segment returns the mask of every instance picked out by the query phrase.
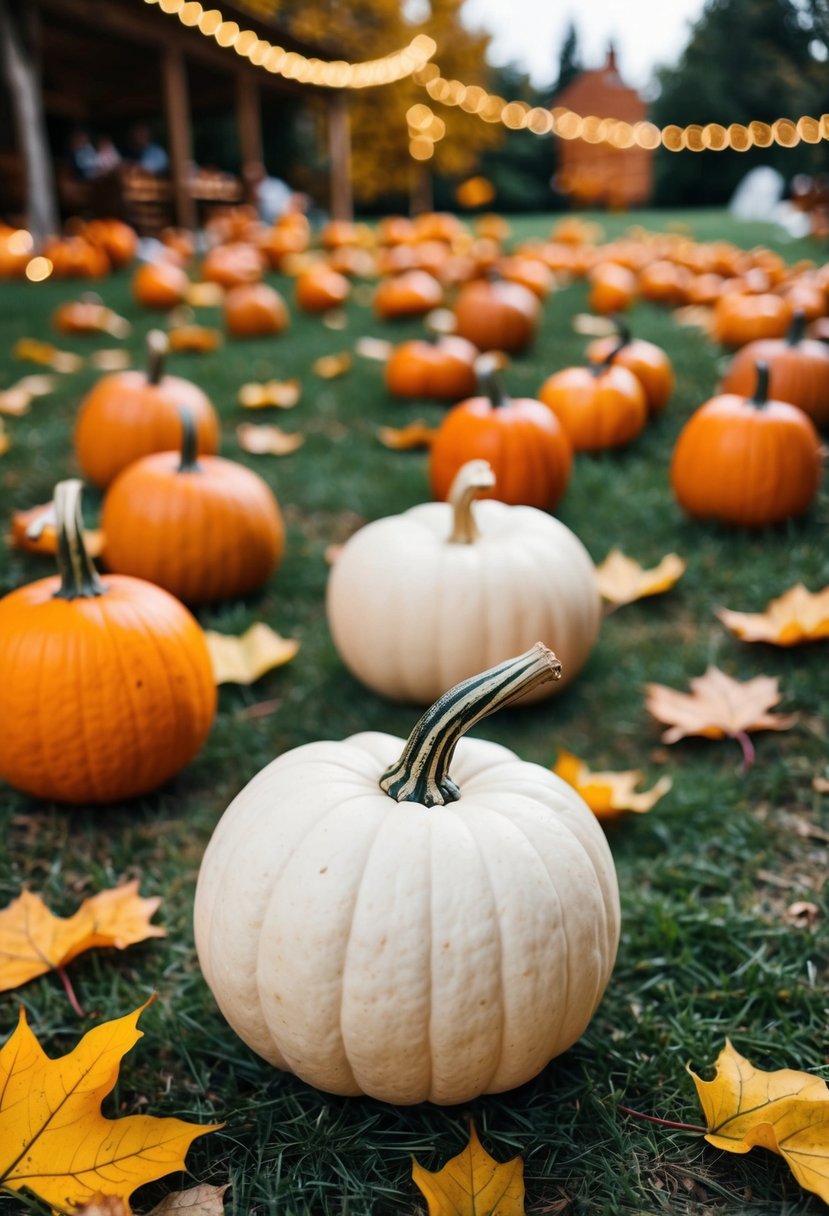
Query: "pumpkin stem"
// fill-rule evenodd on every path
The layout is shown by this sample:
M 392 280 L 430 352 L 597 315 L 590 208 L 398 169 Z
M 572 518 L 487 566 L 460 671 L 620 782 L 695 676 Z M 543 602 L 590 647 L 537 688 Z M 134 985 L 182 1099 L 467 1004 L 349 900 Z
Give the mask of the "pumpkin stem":
M 57 562 L 61 584 L 54 597 L 71 601 L 77 598 L 94 597 L 104 594 L 105 588 L 86 549 L 84 540 L 81 504 L 82 483 L 78 478 L 59 482 L 55 487 L 53 500 L 57 541 Z
M 488 397 L 493 407 L 498 408 L 508 404 L 510 399 L 504 391 L 497 374 L 502 365 L 501 359 L 495 354 L 488 352 L 478 357 L 474 363 L 474 368 L 480 390 L 482 394 Z
M 385 773 L 380 781 L 380 788 L 398 802 L 411 801 L 430 807 L 456 801 L 462 793 L 448 772 L 458 740 L 476 723 L 522 696 L 538 685 L 561 677 L 561 663 L 552 651 L 539 642 L 526 651 L 460 683 L 446 692 L 425 712 L 412 731 L 400 757 Z
M 786 338 L 787 344 L 791 347 L 796 347 L 804 338 L 806 327 L 806 318 L 805 313 L 801 310 L 797 310 L 793 315 L 789 330 Z
M 611 319 L 616 329 L 618 338 L 621 339 L 621 343 L 617 350 L 623 346 L 631 343 L 632 335 L 629 325 L 621 314 L 614 314 Z
M 198 434 L 193 411 L 186 407 L 180 407 L 178 411 L 182 426 L 181 460 L 177 470 L 179 473 L 198 472 L 202 470 L 198 462 Z
M 149 331 L 146 338 L 147 358 L 147 369 L 146 373 L 148 385 L 158 385 L 164 373 L 164 364 L 169 348 L 168 338 L 162 330 L 154 329 Z
M 473 502 L 480 490 L 491 489 L 495 484 L 495 475 L 490 465 L 485 460 L 473 460 L 464 464 L 455 476 L 449 491 L 448 500 L 453 512 L 453 525 L 449 539 L 449 543 L 470 544 L 475 542 L 479 535 L 472 509 Z
M 768 401 L 769 379 L 769 368 L 767 363 L 763 361 L 758 361 L 755 366 L 757 378 L 754 395 L 750 400 L 752 404 L 760 408 L 766 405 Z
M 453 311 L 442 308 L 433 310 L 426 315 L 424 322 L 428 337 L 435 345 L 442 337 L 456 333 L 456 320 Z

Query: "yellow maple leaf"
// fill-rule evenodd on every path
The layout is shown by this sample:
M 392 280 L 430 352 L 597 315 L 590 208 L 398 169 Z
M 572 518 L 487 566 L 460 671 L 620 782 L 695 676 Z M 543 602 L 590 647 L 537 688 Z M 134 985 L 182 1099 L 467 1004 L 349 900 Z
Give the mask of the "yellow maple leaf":
M 644 569 L 634 560 L 626 556 L 617 548 L 613 548 L 602 563 L 595 569 L 601 596 L 616 607 L 641 598 L 661 593 L 672 588 L 686 570 L 686 562 L 674 552 L 662 558 L 658 565 L 650 569 Z
M 264 623 L 258 622 L 251 626 L 240 636 L 225 635 L 214 631 L 206 631 L 205 636 L 210 654 L 216 684 L 231 683 L 248 685 L 254 682 L 267 672 L 291 661 L 299 650 L 299 644 L 296 640 L 283 638 Z
M 635 788 L 644 778 L 641 770 L 592 772 L 584 761 L 568 751 L 560 750 L 553 771 L 570 785 L 574 787 L 600 821 L 617 819 L 625 811 L 644 813 L 650 810 L 672 787 L 671 777 L 664 776 L 649 790 L 636 792 Z
M 224 290 L 220 284 L 208 281 L 190 282 L 186 292 L 186 302 L 192 308 L 221 307 L 224 296 Z
M 716 1077 L 711 1081 L 703 1081 L 689 1069 L 696 1087 L 708 1129 L 705 1139 L 715 1147 L 741 1155 L 754 1147 L 763 1147 L 783 1157 L 800 1185 L 829 1202 L 829 1089 L 823 1080 L 808 1073 L 787 1069 L 765 1072 L 756 1068 L 736 1051 L 728 1040 L 716 1063 Z
M 829 637 L 829 585 L 816 593 L 812 593 L 802 584 L 797 584 L 776 599 L 769 602 L 763 613 L 752 614 L 722 609 L 715 612 L 719 619 L 738 637 L 747 642 L 763 641 L 780 646 L 793 646 L 805 642 Z
M 171 351 L 182 353 L 209 353 L 219 348 L 222 341 L 222 334 L 218 329 L 190 323 L 177 326 L 169 330 L 168 335 L 169 346 Z
M 136 1023 L 149 1001 L 130 1014 L 92 1028 L 68 1055 L 55 1059 L 47 1057 L 28 1024 L 22 1007 L 17 1028 L 0 1050 L 0 1187 L 16 1191 L 27 1189 L 60 1211 L 71 1210 L 102 1196 L 123 1201 L 126 1214 L 130 1213 L 129 1197 L 137 1187 L 185 1167 L 185 1155 L 193 1140 L 222 1125 L 195 1125 L 176 1119 L 138 1115 L 112 1121 L 101 1116 L 101 1101 L 117 1083 L 121 1059 L 143 1035 Z
M 393 450 L 410 450 L 431 447 L 436 433 L 436 428 L 432 428 L 423 419 L 418 419 L 401 428 L 394 428 L 386 426 L 378 428 L 377 434 L 380 442 L 384 446 Z
M 86 899 L 72 916 L 65 918 L 55 916 L 37 895 L 26 890 L 0 913 L 0 992 L 13 989 L 51 970 L 64 967 L 80 954 L 94 948 L 113 947 L 120 949 L 147 939 L 166 936 L 166 929 L 149 923 L 161 901 L 159 897 L 143 898 L 138 894 L 139 881 L 134 880 Z
M 255 455 L 285 455 L 296 451 L 304 442 L 304 436 L 299 433 L 288 433 L 273 425 L 260 425 L 244 422 L 237 427 L 236 432 L 238 441 L 243 450 Z
M 351 368 L 352 358 L 349 352 L 344 351 L 339 353 L 320 356 L 312 363 L 312 369 L 317 376 L 326 379 L 333 379 L 342 375 Z
M 130 354 L 127 350 L 116 348 L 103 348 L 92 352 L 88 357 L 89 365 L 98 370 L 107 371 L 115 371 L 128 369 L 132 362 Z
M 57 348 L 52 344 L 37 339 L 27 338 L 20 338 L 13 347 L 13 355 L 18 359 L 52 367 L 56 372 L 67 373 L 76 371 L 82 367 L 84 361 L 82 357 L 72 352 L 64 351 Z
M 272 380 L 262 383 L 251 382 L 242 385 L 238 394 L 238 403 L 246 409 L 256 409 L 273 407 L 287 409 L 296 406 L 301 396 L 301 382 L 295 378 L 284 381 Z
M 505 1163 L 497 1163 L 481 1145 L 473 1123 L 467 1147 L 437 1172 L 427 1171 L 415 1159 L 412 1170 L 413 1180 L 427 1200 L 429 1216 L 524 1216 L 524 1202 L 523 1161 L 519 1156 Z

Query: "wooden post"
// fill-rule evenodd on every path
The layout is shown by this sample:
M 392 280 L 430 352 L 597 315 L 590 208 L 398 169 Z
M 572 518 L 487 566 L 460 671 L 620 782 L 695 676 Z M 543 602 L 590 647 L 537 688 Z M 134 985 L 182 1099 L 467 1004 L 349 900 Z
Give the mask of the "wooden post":
M 246 201 L 251 202 L 255 200 L 254 171 L 263 164 L 263 146 L 260 98 L 258 82 L 250 73 L 242 71 L 237 75 L 236 111 L 238 134 L 241 157 L 241 169 Z
M 192 144 L 189 109 L 188 88 L 185 62 L 182 53 L 178 48 L 169 45 L 164 48 L 162 60 L 166 118 L 170 147 L 170 170 L 175 218 L 178 225 L 193 230 L 197 225 L 196 206 L 189 187 L 189 178 L 192 166 Z
M 347 96 L 344 91 L 332 93 L 328 106 L 328 120 L 330 175 L 330 210 L 332 218 L 340 220 L 353 220 L 353 205 L 351 179 L 351 163 L 350 131 Z

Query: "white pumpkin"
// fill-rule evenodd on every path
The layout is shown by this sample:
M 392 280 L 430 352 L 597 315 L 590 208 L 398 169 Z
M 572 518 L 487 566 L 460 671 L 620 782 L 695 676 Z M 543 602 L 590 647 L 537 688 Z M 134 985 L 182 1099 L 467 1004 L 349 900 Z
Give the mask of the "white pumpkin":
M 327 592 L 327 616 L 334 643 L 348 670 L 371 689 L 390 699 L 427 705 L 451 685 L 522 650 L 539 638 L 561 658 L 564 676 L 561 682 L 535 691 L 535 700 L 565 685 L 580 671 L 597 639 L 603 613 L 593 562 L 579 539 L 558 520 L 532 507 L 510 505 L 490 499 L 473 505 L 477 492 L 494 487 L 493 473 L 486 461 L 474 460 L 461 467 L 445 503 L 427 503 L 367 525 L 348 540 L 331 569 Z
M 341 742 L 315 742 L 287 752 L 262 770 L 234 800 L 217 827 L 203 860 L 195 900 L 195 939 L 203 973 L 230 1025 L 257 1054 L 323 1090 L 344 1095 L 366 1094 L 391 1103 L 460 1103 L 482 1093 L 504 1091 L 529 1080 L 584 1032 L 605 989 L 615 960 L 619 933 L 618 890 L 612 857 L 598 822 L 577 793 L 545 767 L 524 762 L 501 745 L 458 738 L 476 721 L 556 675 L 556 657 L 541 645 L 449 691 L 423 715 L 407 742 L 382 733 L 360 733 Z

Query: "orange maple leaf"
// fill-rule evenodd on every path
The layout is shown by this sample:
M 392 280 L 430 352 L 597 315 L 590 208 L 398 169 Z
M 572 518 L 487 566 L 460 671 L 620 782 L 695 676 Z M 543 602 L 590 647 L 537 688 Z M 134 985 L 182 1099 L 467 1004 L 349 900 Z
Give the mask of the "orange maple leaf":
M 150 1001 L 129 1015 L 97 1026 L 87 1033 L 70 1053 L 55 1060 L 47 1057 L 30 1027 L 21 1007 L 18 1026 L 0 1051 L 0 1187 L 15 1191 L 26 1189 L 61 1211 L 73 1210 L 100 1197 L 122 1201 L 128 1216 L 131 1210 L 128 1198 L 137 1187 L 185 1167 L 185 1155 L 193 1140 L 222 1125 L 195 1125 L 176 1119 L 140 1115 L 114 1120 L 102 1117 L 101 1101 L 117 1083 L 121 1059 L 143 1035 L 136 1023 Z
M 148 923 L 161 902 L 160 897 L 141 898 L 138 893 L 139 882 L 135 880 L 86 899 L 71 917 L 61 918 L 51 913 L 39 896 L 26 890 L 0 913 L 0 992 L 13 989 L 49 971 L 62 969 L 77 956 L 91 949 L 105 947 L 121 949 L 146 939 L 166 936 L 166 929 Z
M 664 776 L 649 790 L 636 792 L 635 787 L 645 778 L 640 770 L 620 771 L 591 771 L 585 762 L 568 751 L 560 750 L 553 771 L 570 785 L 574 787 L 597 817 L 601 820 L 615 820 L 625 811 L 644 813 L 650 810 L 672 787 L 671 777 Z
M 782 595 L 768 603 L 763 613 L 753 614 L 721 609 L 715 615 L 737 636 L 747 642 L 763 641 L 780 646 L 792 646 L 829 637 L 829 585 L 816 593 L 810 593 L 803 584 L 797 584 Z
M 226 635 L 211 630 L 204 633 L 210 655 L 216 684 L 231 683 L 248 685 L 254 682 L 267 672 L 291 661 L 299 651 L 299 642 L 281 636 L 262 621 L 252 624 L 241 636 Z
M 620 606 L 645 597 L 665 592 L 675 585 L 686 569 L 686 562 L 675 553 L 666 554 L 654 568 L 645 569 L 634 560 L 628 557 L 617 548 L 613 548 L 602 563 L 596 567 L 597 580 L 602 597 L 614 606 Z
M 284 409 L 293 408 L 299 401 L 301 394 L 301 382 L 294 378 L 285 381 L 271 380 L 263 383 L 249 382 L 242 385 L 238 393 L 238 403 L 246 409 L 257 409 L 274 407 Z
M 352 358 L 350 352 L 344 351 L 339 353 L 320 356 L 312 363 L 312 369 L 316 375 L 324 379 L 331 379 L 339 377 L 349 370 L 352 364 Z
M 424 420 L 418 419 L 399 429 L 386 426 L 378 428 L 378 439 L 385 447 L 395 450 L 407 450 L 431 447 L 436 433 L 436 428 L 432 428 Z
M 427 1200 L 429 1216 L 524 1216 L 524 1201 L 523 1160 L 518 1156 L 505 1163 L 498 1163 L 483 1149 L 472 1123 L 467 1147 L 437 1172 L 427 1171 L 415 1159 L 412 1170 L 412 1178 Z
M 287 433 L 277 426 L 243 423 L 237 427 L 236 432 L 239 445 L 247 452 L 258 455 L 274 455 L 279 456 L 289 454 L 297 450 L 304 442 L 304 436 L 299 432 Z

